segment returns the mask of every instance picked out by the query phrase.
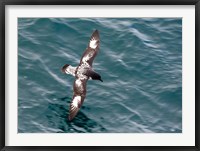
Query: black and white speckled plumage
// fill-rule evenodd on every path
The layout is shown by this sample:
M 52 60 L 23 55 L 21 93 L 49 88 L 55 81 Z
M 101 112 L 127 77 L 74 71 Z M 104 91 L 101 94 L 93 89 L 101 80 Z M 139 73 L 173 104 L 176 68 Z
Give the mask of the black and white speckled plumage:
M 99 80 L 103 82 L 100 75 L 94 71 L 93 72 L 92 65 L 93 61 L 97 54 L 99 50 L 99 46 L 100 42 L 99 34 L 98 30 L 95 30 L 92 35 L 90 39 L 89 43 L 84 53 L 81 58 L 79 65 L 76 67 L 72 67 L 72 66 L 67 64 L 63 66 L 62 71 L 63 73 L 70 74 L 76 77 L 73 85 L 73 89 L 74 91 L 72 100 L 70 104 L 69 115 L 69 120 L 71 120 L 75 117 L 79 110 L 86 96 L 86 86 L 88 79 Z

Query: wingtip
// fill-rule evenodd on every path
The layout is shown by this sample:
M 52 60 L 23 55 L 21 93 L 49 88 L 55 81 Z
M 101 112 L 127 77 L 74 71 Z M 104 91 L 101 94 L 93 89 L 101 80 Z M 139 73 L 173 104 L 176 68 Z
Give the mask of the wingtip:
M 70 113 L 68 116 L 68 121 L 72 121 L 75 116 L 72 116 Z
M 93 33 L 91 37 L 95 37 L 99 39 L 99 31 L 96 29 Z
M 95 33 L 99 33 L 99 31 L 97 29 L 93 32 Z
M 77 113 L 75 115 L 71 114 L 68 115 L 68 121 L 72 121 L 75 117 Z
M 97 33 L 99 36 L 99 32 L 96 28 L 95 33 Z

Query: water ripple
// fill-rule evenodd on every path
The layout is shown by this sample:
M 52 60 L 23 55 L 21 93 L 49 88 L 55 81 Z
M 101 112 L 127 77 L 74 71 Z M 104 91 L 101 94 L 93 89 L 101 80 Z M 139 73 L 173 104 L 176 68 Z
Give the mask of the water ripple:
M 18 122 L 18 132 L 23 133 L 182 133 L 182 18 L 19 18 L 18 21 Z M 95 59 L 93 65 L 94 70 L 102 76 L 103 82 L 89 80 L 87 84 L 87 94 L 82 107 L 75 119 L 71 123 L 67 119 L 70 102 L 73 96 L 73 87 L 74 77 L 62 73 L 60 70 L 64 64 L 69 64 L 77 66 L 84 51 L 88 44 L 91 33 L 95 28 L 99 30 L 101 39 L 99 53 Z

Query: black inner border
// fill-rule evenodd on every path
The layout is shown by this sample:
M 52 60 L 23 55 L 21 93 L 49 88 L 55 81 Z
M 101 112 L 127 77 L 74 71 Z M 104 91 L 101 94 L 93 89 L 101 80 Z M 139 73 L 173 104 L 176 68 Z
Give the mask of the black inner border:
M 122 0 L 117 0 L 113 1 L 109 0 L 0 0 L 0 10 L 1 14 L 0 19 L 0 44 L 1 48 L 0 53 L 0 62 L 1 60 L 0 69 L 0 95 L 1 99 L 0 102 L 0 147 L 1 151 L 30 151 L 34 150 L 41 151 L 84 151 L 82 150 L 91 151 L 109 151 L 113 150 L 118 151 L 200 151 L 200 109 L 199 97 L 198 93 L 199 87 L 199 61 L 198 59 L 200 54 L 200 22 L 200 0 Z M 5 7 L 8 5 L 195 5 L 195 146 L 65 146 L 51 146 L 53 147 L 47 146 L 5 146 L 5 87 L 6 89 L 5 80 Z

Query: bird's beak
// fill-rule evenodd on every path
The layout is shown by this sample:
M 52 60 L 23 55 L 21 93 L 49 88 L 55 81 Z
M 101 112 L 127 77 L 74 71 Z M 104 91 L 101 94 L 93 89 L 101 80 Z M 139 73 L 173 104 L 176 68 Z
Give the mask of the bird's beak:
M 101 82 L 104 82 L 102 81 L 104 80 L 100 79 Z

